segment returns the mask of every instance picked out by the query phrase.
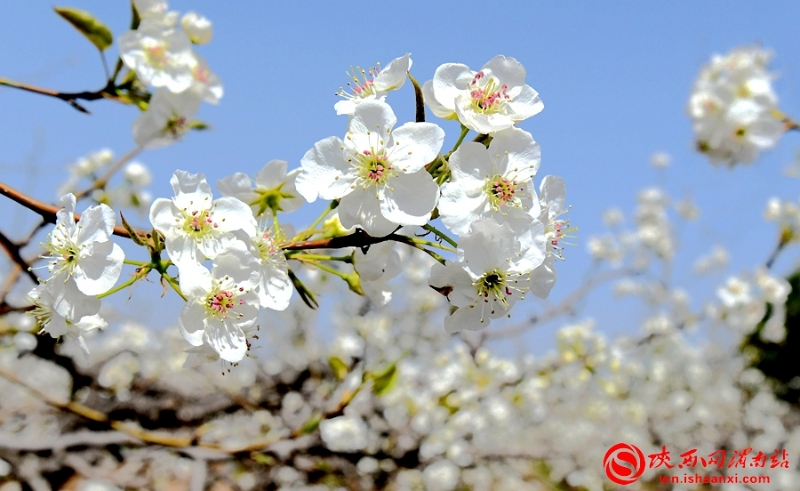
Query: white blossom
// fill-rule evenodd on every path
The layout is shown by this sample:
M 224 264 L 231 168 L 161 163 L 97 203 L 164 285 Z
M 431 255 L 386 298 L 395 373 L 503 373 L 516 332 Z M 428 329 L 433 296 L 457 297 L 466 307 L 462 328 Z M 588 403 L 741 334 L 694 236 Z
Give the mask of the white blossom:
M 538 244 L 527 249 L 523 248 L 521 242 L 508 223 L 500 225 L 493 218 L 486 218 L 474 223 L 470 233 L 461 237 L 459 242 L 458 261 L 450 261 L 444 266 L 437 262 L 432 268 L 429 284 L 447 297 L 451 304 L 459 309 L 445 318 L 445 329 L 451 333 L 464 329 L 477 330 L 487 326 L 492 319 L 507 315 L 516 301 L 523 298 L 530 286 L 530 273 L 544 261 L 544 226 L 539 222 L 534 222 Z
M 521 121 L 537 114 L 544 108 L 537 92 L 525 83 L 526 70 L 515 58 L 498 55 L 487 63 L 477 72 L 462 64 L 448 63 L 437 68 L 433 80 L 426 82 L 423 87 L 424 97 L 434 114 L 444 119 L 457 119 L 468 128 L 484 134 L 489 134 L 508 128 Z
M 402 225 L 424 225 L 438 202 L 439 188 L 423 167 L 436 158 L 443 142 L 444 134 L 442 129 L 432 123 L 408 123 L 392 131 L 397 119 L 387 103 L 375 100 L 362 102 L 356 108 L 344 141 L 336 137 L 330 137 L 318 142 L 306 153 L 301 162 L 302 170 L 296 180 L 297 191 L 311 203 L 319 197 L 323 199 L 341 199 L 338 210 L 342 225 L 347 228 L 358 225 L 372 236 L 386 236 Z
M 211 41 L 212 35 L 213 33 L 212 24 L 210 20 L 194 11 L 190 11 L 185 13 L 181 20 L 181 24 L 184 30 L 194 44 L 205 44 Z
M 181 137 L 184 133 L 190 129 L 190 122 L 188 118 L 198 110 L 202 101 L 201 97 L 197 92 L 190 90 L 175 94 L 163 88 L 155 91 L 150 101 L 147 109 L 133 124 L 133 136 L 137 144 L 149 148 L 155 148 L 168 145 Z
M 287 162 L 280 160 L 271 160 L 256 175 L 254 179 L 243 173 L 237 173 L 217 181 L 217 187 L 222 195 L 234 197 L 251 206 L 255 215 L 259 216 L 269 211 L 271 213 L 275 211 L 290 212 L 299 208 L 303 203 L 295 182 L 300 169 L 295 169 L 287 174 Z
M 206 344 L 216 351 L 221 359 L 233 363 L 240 361 L 244 358 L 249 348 L 245 331 L 253 327 L 257 320 L 258 312 L 258 298 L 254 290 L 256 283 L 256 260 L 245 248 L 231 247 L 215 258 L 214 266 L 211 272 L 201 265 L 188 266 L 181 269 L 180 286 L 187 299 L 179 315 L 179 325 L 181 333 L 192 346 L 201 346 Z
M 334 107 L 338 115 L 353 115 L 356 107 L 359 103 L 369 100 L 377 100 L 384 101 L 388 92 L 402 87 L 406 79 L 407 74 L 413 64 L 409 53 L 393 60 L 382 69 L 378 66 L 365 71 L 359 67 L 352 68 L 351 78 L 353 83 L 348 82 L 348 86 L 352 93 L 348 93 L 342 87 L 337 94 L 345 99 L 336 103 Z
M 176 195 L 171 199 L 159 198 L 153 202 L 150 212 L 150 220 L 156 230 L 165 236 L 165 246 L 171 260 L 180 267 L 185 264 L 202 262 L 206 258 L 213 259 L 234 242 L 241 241 L 235 237 L 234 231 L 242 230 L 246 235 L 251 237 L 255 235 L 256 222 L 248 206 L 236 198 L 224 197 L 213 201 L 211 190 L 203 174 L 192 174 L 178 169 L 169 180 Z
M 530 211 L 536 197 L 532 181 L 541 163 L 540 148 L 529 133 L 517 128 L 510 128 L 495 134 L 488 148 L 481 143 L 465 142 L 449 158 L 449 168 L 452 173 L 450 180 L 442 186 L 438 208 L 443 222 L 450 230 L 459 235 L 465 235 L 474 221 L 487 217 L 492 217 L 501 224 L 508 219 L 525 217 Z
M 195 56 L 192 50 L 190 38 L 182 30 L 173 28 L 160 22 L 148 22 L 144 19 L 136 30 L 126 32 L 119 39 L 120 56 L 123 61 L 138 77 L 144 84 L 156 87 L 163 87 L 174 93 L 180 93 L 189 88 L 193 82 L 192 67 L 195 62 Z

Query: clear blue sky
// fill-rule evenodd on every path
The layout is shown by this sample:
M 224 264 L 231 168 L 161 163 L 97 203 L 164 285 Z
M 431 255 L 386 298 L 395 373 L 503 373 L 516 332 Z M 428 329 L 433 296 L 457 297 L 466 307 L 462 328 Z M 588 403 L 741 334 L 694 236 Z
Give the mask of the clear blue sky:
M 498 53 L 518 58 L 528 70 L 527 82 L 540 93 L 546 110 L 521 125 L 543 146 L 540 176 L 557 173 L 566 179 L 572 222 L 580 227 L 578 246 L 567 250 L 553 298 L 559 299 L 578 286 L 591 266 L 585 245 L 589 236 L 602 230 L 600 213 L 612 204 L 631 212 L 637 190 L 660 180 L 675 197 L 693 194 L 701 210 L 701 220 L 683 229 L 675 279 L 700 297 L 711 293 L 711 281 L 696 281 L 689 271 L 692 259 L 720 242 L 731 247 L 731 271 L 736 272 L 764 260 L 774 243 L 774 230 L 761 219 L 765 201 L 771 194 L 796 199 L 798 181 L 783 177 L 781 171 L 794 157 L 799 137 L 792 133 L 753 167 L 731 171 L 713 168 L 692 149 L 691 126 L 683 108 L 699 67 L 712 55 L 741 45 L 759 43 L 776 51 L 773 69 L 782 76 L 776 83 L 783 110 L 800 118 L 800 52 L 797 45 L 800 2 L 527 2 L 272 2 L 250 1 L 229 2 L 174 0 L 170 7 L 181 12 L 194 9 L 214 21 L 214 41 L 198 49 L 225 84 L 225 96 L 219 106 L 205 105 L 199 114 L 214 130 L 191 135 L 174 146 L 145 153 L 141 158 L 156 174 L 151 191 L 157 196 L 171 196 L 168 179 L 175 167 L 208 174 L 210 182 L 236 171 L 253 173 L 271 158 L 286 159 L 294 168 L 306 150 L 323 137 L 343 134 L 347 118 L 335 116 L 335 92 L 348 81 L 344 72 L 351 65 L 369 66 L 411 52 L 414 76 L 423 83 L 442 62 L 462 62 L 476 69 Z M 87 116 L 58 101 L 1 87 L 2 131 L 0 138 L 0 173 L 2 179 L 38 197 L 53 200 L 55 186 L 66 178 L 66 165 L 90 151 L 110 147 L 118 156 L 133 147 L 130 125 L 139 113 L 134 109 L 103 101 L 87 104 L 93 115 Z M 99 88 L 103 83 L 102 67 L 92 46 L 52 12 L 50 1 L 0 2 L 0 76 L 65 91 Z M 607 296 L 602 294 L 586 306 L 606 332 L 629 331 L 639 318 L 634 303 L 618 303 L 614 309 L 604 307 Z M 116 38 L 128 28 L 129 8 L 126 1 L 75 0 L 70 5 L 89 10 L 111 27 Z M 409 85 L 388 97 L 401 122 L 413 119 L 413 95 Z M 673 165 L 661 177 L 647 162 L 656 149 L 673 155 Z M 457 122 L 439 122 L 448 134 L 447 148 L 458 136 Z M 544 329 L 529 339 L 550 345 L 551 331 Z M 14 207 L 7 201 L 0 201 L 4 227 Z M 789 272 L 795 260 L 784 257 L 777 270 Z M 314 206 L 308 214 L 293 217 L 302 223 L 318 209 Z M 25 224 L 24 215 L 12 215 L 14 225 Z

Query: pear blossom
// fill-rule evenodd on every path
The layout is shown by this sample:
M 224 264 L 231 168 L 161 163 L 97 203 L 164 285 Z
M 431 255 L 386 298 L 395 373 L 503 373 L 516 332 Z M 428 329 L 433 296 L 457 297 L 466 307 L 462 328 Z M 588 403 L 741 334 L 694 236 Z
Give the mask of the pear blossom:
M 366 250 L 358 248 L 354 250 L 354 268 L 359 275 L 362 288 L 367 297 L 380 307 L 391 301 L 393 291 L 387 282 L 401 273 L 402 269 L 401 257 L 391 241 L 386 241 L 371 246 Z
M 180 332 L 191 345 L 197 347 L 206 344 L 216 351 L 221 359 L 235 364 L 244 358 L 249 348 L 245 331 L 253 327 L 257 321 L 259 301 L 255 291 L 256 283 L 256 259 L 245 249 L 239 245 L 233 245 L 215 258 L 213 270 L 209 271 L 201 265 L 192 265 L 181 269 L 180 286 L 187 299 L 179 315 L 179 324 Z
M 260 307 L 276 310 L 285 310 L 289 305 L 293 290 L 293 285 L 288 274 L 288 264 L 283 250 L 279 245 L 284 236 L 284 232 L 274 223 L 260 225 L 255 235 L 251 237 L 251 252 L 256 259 L 255 269 L 257 277 L 257 290 Z
M 450 156 L 449 163 L 452 178 L 442 186 L 438 209 L 443 222 L 450 230 L 459 235 L 465 235 L 474 221 L 490 216 L 501 223 L 507 218 L 527 216 L 534 204 L 535 194 L 531 180 L 539 169 L 541 158 L 540 148 L 529 133 L 517 128 L 510 128 L 495 134 L 488 148 L 481 143 L 465 142 Z
M 343 87 L 337 95 L 345 98 L 334 105 L 337 115 L 353 115 L 356 106 L 363 101 L 372 100 L 385 100 L 387 93 L 402 87 L 406 79 L 407 74 L 412 65 L 410 53 L 393 60 L 382 69 L 378 66 L 371 68 L 367 71 L 355 66 L 351 76 L 352 82 L 347 84 L 352 93 L 345 92 Z
M 193 79 L 193 83 L 190 89 L 199 95 L 205 101 L 212 104 L 218 104 L 224 93 L 222 82 L 216 74 L 210 70 L 205 59 L 196 53 L 191 64 L 191 72 Z
M 373 236 L 385 236 L 393 232 L 400 225 L 425 225 L 438 201 L 439 187 L 423 167 L 436 158 L 443 142 L 445 132 L 436 125 L 429 123 L 407 123 L 392 131 L 397 120 L 390 106 L 380 100 L 361 102 L 356 108 L 344 140 L 332 137 L 319 141 L 305 155 L 301 161 L 302 169 L 296 180 L 297 191 L 310 203 L 320 197 L 327 200 L 341 199 L 338 211 L 342 225 L 347 228 L 357 225 Z
M 531 271 L 540 266 L 545 258 L 544 250 L 538 247 L 524 248 L 509 224 L 499 224 L 492 218 L 484 218 L 474 223 L 470 233 L 459 238 L 458 261 L 451 261 L 444 265 L 436 263 L 432 266 L 429 285 L 447 297 L 456 310 L 445 318 L 445 329 L 450 333 L 466 330 L 478 330 L 488 325 L 492 319 L 506 316 L 517 300 L 522 299 L 529 288 Z M 540 222 L 534 222 L 539 236 L 543 236 L 544 228 Z
M 109 149 L 104 149 L 90 153 L 79 159 L 73 164 L 69 166 L 69 170 L 70 178 L 59 189 L 59 195 L 62 196 L 65 194 L 76 191 L 81 180 L 85 178 L 91 178 L 96 177 L 97 173 L 105 167 L 111 164 L 114 158 L 114 153 Z
M 483 134 L 489 134 L 511 127 L 518 122 L 538 114 L 544 107 L 536 91 L 524 83 L 526 74 L 524 67 L 514 58 L 498 55 L 487 63 L 477 72 L 462 64 L 448 63 L 437 68 L 433 80 L 426 82 L 423 87 L 424 97 L 434 114 L 444 119 L 457 119 L 466 127 Z
M 212 201 L 212 193 L 204 175 L 177 170 L 169 180 L 176 195 L 172 199 L 160 198 L 155 200 L 150 210 L 150 219 L 155 229 L 165 236 L 165 246 L 171 260 L 179 266 L 201 262 L 206 258 L 213 259 L 234 242 L 241 242 L 233 232 L 241 230 L 248 236 L 255 235 L 256 222 L 248 206 L 237 198 L 225 197 Z
M 180 93 L 189 88 L 193 82 L 192 69 L 195 59 L 190 40 L 186 33 L 179 29 L 175 29 L 160 22 L 148 22 L 144 19 L 139 27 L 122 35 L 119 40 L 120 57 L 127 66 L 136 73 L 138 77 L 144 84 L 156 87 L 163 87 L 174 93 Z
M 565 198 L 566 192 L 563 178 L 556 176 L 545 176 L 540 185 L 539 204 L 539 221 L 544 224 L 546 237 L 547 252 L 542 264 L 532 271 L 531 276 L 530 291 L 539 298 L 546 299 L 556 282 L 557 274 L 554 262 L 556 258 L 563 259 L 563 240 L 572 231 L 569 220 L 559 218 L 569 210 L 565 208 Z
M 41 257 L 49 260 L 48 267 L 52 277 L 46 281 L 54 291 L 69 288 L 74 284 L 68 280 L 73 280 L 76 288 L 85 295 L 96 295 L 107 291 L 115 284 L 120 274 L 125 255 L 121 248 L 110 240 L 115 224 L 115 213 L 107 206 L 103 204 L 88 208 L 77 223 L 74 216 L 76 200 L 74 195 L 68 194 L 61 197 L 62 209 L 57 212 L 57 220 L 55 228 L 47 237 L 42 246 L 48 253 Z
M 205 17 L 193 11 L 186 12 L 181 20 L 181 24 L 184 30 L 194 44 L 205 44 L 211 41 L 212 35 L 213 33 L 211 21 Z
M 177 20 L 177 13 L 168 11 L 169 6 L 167 0 L 133 0 L 133 4 L 141 20 L 145 22 L 159 22 L 170 27 L 174 26 Z
M 84 353 L 88 355 L 88 348 L 83 337 L 85 333 L 95 329 L 105 329 L 108 325 L 98 314 L 100 303 L 96 298 L 83 295 L 83 301 L 85 305 L 76 309 L 86 314 L 76 318 L 69 317 L 60 313 L 56 306 L 58 300 L 45 285 L 39 285 L 27 294 L 27 299 L 34 307 L 29 313 L 35 320 L 40 329 L 39 333 L 47 333 L 54 338 L 65 336 L 73 339 L 78 342 Z
M 217 187 L 223 196 L 229 196 L 234 197 L 250 205 L 255 215 L 259 216 L 269 211 L 291 212 L 299 208 L 304 203 L 296 188 L 295 180 L 301 169 L 295 169 L 287 174 L 288 162 L 280 160 L 271 160 L 256 175 L 253 179 L 243 173 L 236 173 L 217 182 Z
M 155 91 L 146 110 L 133 124 L 133 136 L 137 144 L 146 148 L 155 148 L 168 145 L 181 137 L 190 127 L 189 116 L 193 115 L 199 108 L 202 102 L 201 95 L 195 91 L 189 90 L 176 94 L 162 88 Z
M 692 119 L 698 149 L 707 155 L 713 164 L 724 163 L 732 165 L 738 162 L 749 163 L 755 160 L 759 153 L 774 146 L 785 131 L 781 114 L 777 107 L 777 98 L 772 87 L 773 75 L 768 72 L 767 65 L 772 56 L 770 52 L 757 47 L 737 49 L 724 56 L 717 55 L 702 70 L 694 85 L 688 104 L 688 112 Z

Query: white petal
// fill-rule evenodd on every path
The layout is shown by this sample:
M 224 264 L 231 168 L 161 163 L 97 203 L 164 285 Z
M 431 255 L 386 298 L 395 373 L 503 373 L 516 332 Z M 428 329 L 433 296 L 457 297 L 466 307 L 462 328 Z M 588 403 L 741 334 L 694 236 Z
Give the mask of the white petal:
M 74 279 L 80 291 L 88 295 L 97 295 L 105 292 L 113 287 L 120 275 L 125 255 L 121 247 L 109 241 L 104 242 L 96 242 L 92 257 L 80 258 L 74 272 Z
M 348 194 L 351 190 L 350 186 L 356 177 L 351 166 L 346 160 L 343 151 L 344 144 L 338 137 L 330 137 L 316 143 L 313 148 L 306 153 L 301 161 L 302 170 L 297 177 L 296 182 L 297 191 L 309 202 L 313 202 L 319 197 L 327 200 L 338 199 Z
M 381 91 L 388 91 L 401 88 L 406 80 L 406 76 L 412 65 L 412 61 L 410 58 L 410 53 L 393 60 L 383 68 L 375 79 L 373 85 L 376 90 Z
M 428 172 L 423 169 L 414 173 L 406 174 L 400 174 L 390 179 L 387 183 L 384 199 L 380 201 L 380 210 L 384 217 L 391 222 L 402 225 L 424 225 L 430 218 L 430 214 L 436 206 L 439 195 L 439 187 Z
M 233 363 L 240 361 L 244 358 L 247 351 L 247 345 L 244 333 L 239 327 L 228 325 L 222 322 L 214 320 L 215 321 L 208 321 L 206 327 L 204 334 L 204 341 L 215 350 L 223 360 Z
M 356 189 L 342 199 L 338 208 L 340 221 L 344 228 L 359 226 L 363 229 L 370 235 L 376 237 L 381 237 L 391 234 L 398 226 L 385 218 L 381 212 L 381 200 L 377 197 L 375 188 L 365 189 L 356 186 Z
M 203 344 L 203 336 L 205 328 L 205 323 L 206 311 L 205 307 L 200 300 L 187 302 L 183 307 L 179 315 L 179 329 L 185 340 L 193 346 L 199 346 Z
M 407 123 L 392 132 L 393 145 L 387 149 L 392 165 L 403 172 L 416 172 L 435 159 L 440 151 L 444 141 L 445 133 L 439 126 L 431 123 Z

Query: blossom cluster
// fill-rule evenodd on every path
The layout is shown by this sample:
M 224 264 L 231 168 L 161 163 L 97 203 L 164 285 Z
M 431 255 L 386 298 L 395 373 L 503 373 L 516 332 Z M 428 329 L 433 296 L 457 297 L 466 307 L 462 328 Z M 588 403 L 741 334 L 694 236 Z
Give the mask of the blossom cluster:
M 139 25 L 134 29 L 123 34 L 119 39 L 120 57 L 127 67 L 134 72 L 140 83 L 155 89 L 146 106 L 146 111 L 133 123 L 133 136 L 138 145 L 151 148 L 167 145 L 182 136 L 192 125 L 190 118 L 199 108 L 203 101 L 215 104 L 219 102 L 223 94 L 222 84 L 218 76 L 210 70 L 206 61 L 193 48 L 193 44 L 207 44 L 212 38 L 212 25 L 209 20 L 193 11 L 187 12 L 180 20 L 177 12 L 169 11 L 166 0 L 134 0 L 133 4 L 140 19 Z
M 34 308 L 31 312 L 41 331 L 48 333 L 55 338 L 65 336 L 75 339 L 88 354 L 83 335 L 89 331 L 99 328 L 105 328 L 107 324 L 99 315 L 101 301 L 96 297 L 106 292 L 114 286 L 120 275 L 125 255 L 121 247 L 110 240 L 115 224 L 114 212 L 106 205 L 102 204 L 88 208 L 77 223 L 74 216 L 76 201 L 74 194 L 66 194 L 60 200 L 63 208 L 59 211 L 56 226 L 42 245 L 47 253 L 40 256 L 48 261 L 47 269 L 51 276 L 27 294 Z
M 717 55 L 703 67 L 698 78 L 695 82 L 688 103 L 688 112 L 692 119 L 698 151 L 706 153 L 713 164 L 724 163 L 730 165 L 738 163 L 748 164 L 753 162 L 761 152 L 773 147 L 785 131 L 784 117 L 777 107 L 778 100 L 772 86 L 773 74 L 769 72 L 767 65 L 773 56 L 771 52 L 759 47 L 744 47 L 732 51 L 725 56 Z

